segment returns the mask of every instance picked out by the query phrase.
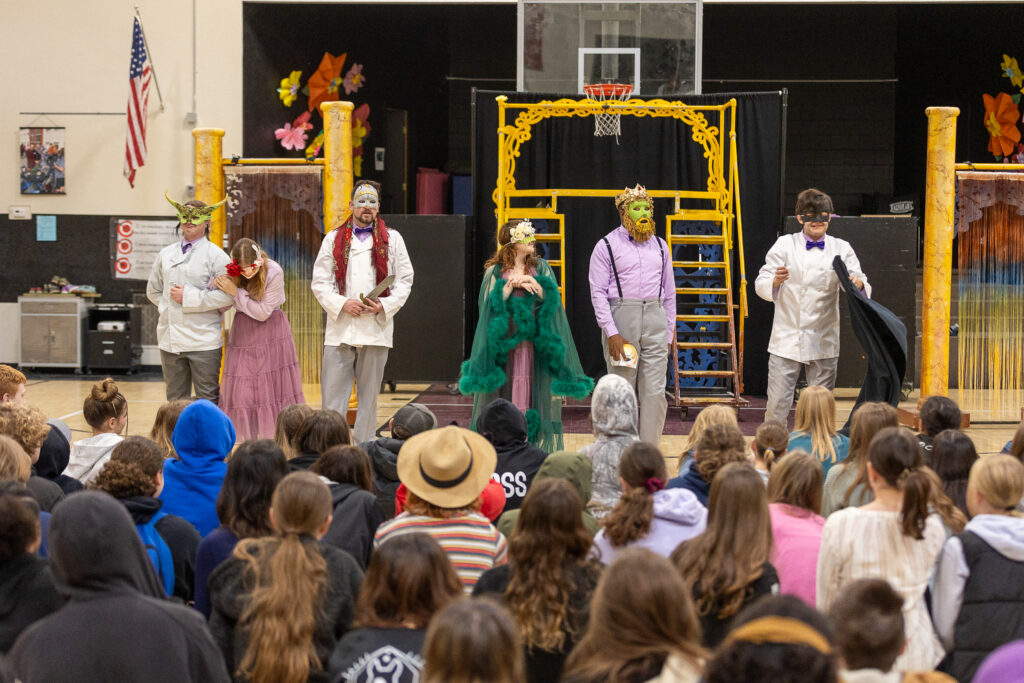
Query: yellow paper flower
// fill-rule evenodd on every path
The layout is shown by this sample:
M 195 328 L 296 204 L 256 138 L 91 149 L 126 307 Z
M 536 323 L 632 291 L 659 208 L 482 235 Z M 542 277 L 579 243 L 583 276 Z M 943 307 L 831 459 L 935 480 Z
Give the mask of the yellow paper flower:
M 280 86 L 277 91 L 282 102 L 288 107 L 292 105 L 297 97 L 302 71 L 297 70 L 291 72 L 288 78 L 281 79 Z
M 999 92 L 995 98 L 987 94 L 983 94 L 985 113 L 984 123 L 990 135 L 988 150 L 997 156 L 1006 156 L 1012 153 L 1017 143 L 1021 142 L 1021 133 L 1015 125 L 1020 118 L 1020 112 L 1018 107 L 1007 93 Z
M 353 175 L 361 177 L 362 173 L 362 162 L 363 160 L 361 154 L 353 157 Z
M 354 149 L 360 147 L 364 138 L 368 135 L 368 131 L 365 126 L 363 121 L 357 118 L 354 118 L 352 124 L 352 145 Z
M 1021 72 L 1016 58 L 1012 58 L 1004 53 L 1001 65 L 1004 76 L 1010 79 L 1013 85 L 1019 88 L 1024 86 L 1024 73 Z
M 313 159 L 319 153 L 324 141 L 324 134 L 322 130 L 307 146 L 305 149 L 305 155 L 307 159 Z

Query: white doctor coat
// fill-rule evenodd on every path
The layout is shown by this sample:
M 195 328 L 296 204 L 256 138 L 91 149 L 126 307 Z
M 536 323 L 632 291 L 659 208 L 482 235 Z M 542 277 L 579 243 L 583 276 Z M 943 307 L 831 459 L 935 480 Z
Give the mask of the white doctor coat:
M 836 255 L 841 257 L 851 275 L 863 281 L 865 295 L 870 298 L 871 288 L 854 251 L 848 242 L 825 234 L 825 249 L 814 248 L 809 250 L 802 232 L 780 236 L 766 255 L 766 261 L 758 273 L 755 283 L 755 292 L 764 300 L 774 302 L 775 306 L 773 325 L 768 350 L 772 354 L 803 363 L 816 360 L 838 357 L 840 327 L 839 308 L 840 282 L 831 264 Z M 789 277 L 773 295 L 773 283 L 776 269 L 783 266 L 789 270 Z
M 147 298 L 158 307 L 159 315 L 157 330 L 158 346 L 163 351 L 178 353 L 218 349 L 223 346 L 222 308 L 232 307 L 234 298 L 219 289 L 210 289 L 211 281 L 218 275 L 226 273 L 226 265 L 231 261 L 226 253 L 203 237 L 186 254 L 182 254 L 180 241 L 162 249 L 153 266 L 147 285 Z M 182 303 L 178 304 L 171 298 L 170 290 L 176 283 L 184 286 Z
M 353 235 L 351 242 L 346 277 L 346 295 L 339 294 L 335 275 L 334 246 L 339 230 L 335 229 L 325 236 L 314 264 L 311 288 L 315 297 L 327 314 L 324 346 L 350 345 L 355 347 L 368 346 L 381 346 L 389 348 L 393 347 L 393 317 L 408 299 L 413 282 L 414 272 L 403 238 L 396 230 L 388 229 L 388 273 L 396 275 L 388 296 L 378 298 L 384 310 L 374 316 L 367 315 L 355 317 L 343 312 L 342 308 L 347 299 L 367 294 L 376 286 L 376 275 L 372 261 L 372 236 L 362 241 Z

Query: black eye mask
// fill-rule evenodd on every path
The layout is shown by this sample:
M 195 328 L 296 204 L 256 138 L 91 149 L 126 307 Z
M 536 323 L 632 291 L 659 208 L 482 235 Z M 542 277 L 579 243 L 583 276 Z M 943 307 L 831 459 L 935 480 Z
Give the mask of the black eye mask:
M 803 221 L 804 223 L 819 222 L 828 223 L 831 217 L 830 213 L 826 211 L 820 212 L 812 212 L 801 214 L 799 216 Z

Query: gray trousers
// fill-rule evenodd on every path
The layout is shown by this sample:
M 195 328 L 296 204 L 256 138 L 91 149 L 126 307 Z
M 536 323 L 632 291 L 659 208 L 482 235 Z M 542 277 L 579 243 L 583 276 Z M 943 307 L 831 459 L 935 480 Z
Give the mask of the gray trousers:
M 354 380 L 356 387 L 358 407 L 352 443 L 358 444 L 374 439 L 376 424 L 377 401 L 389 350 L 386 346 L 367 346 L 355 347 L 342 344 L 337 346 L 324 346 L 321 384 L 323 409 L 332 409 L 346 417 Z
M 219 379 L 222 355 L 222 348 L 209 350 L 175 353 L 160 350 L 163 379 L 166 385 L 166 397 L 168 401 L 191 398 L 193 386 L 196 397 L 209 400 L 216 404 L 219 399 Z
M 808 386 L 824 386 L 833 391 L 835 386 L 838 362 L 838 357 L 815 360 L 804 363 L 770 354 L 768 368 L 768 382 L 765 421 L 775 420 L 786 426 L 789 412 L 792 406 L 794 393 L 801 370 L 805 372 Z
M 602 332 L 602 347 L 608 373 L 618 375 L 630 382 L 637 394 L 639 411 L 639 435 L 641 440 L 656 445 L 660 442 L 666 417 L 667 401 L 665 393 L 667 377 L 668 345 L 667 318 L 660 299 L 640 300 L 623 299 L 610 301 L 611 314 L 620 335 L 637 348 L 639 356 L 638 368 L 632 368 L 612 365 L 608 350 L 608 338 Z

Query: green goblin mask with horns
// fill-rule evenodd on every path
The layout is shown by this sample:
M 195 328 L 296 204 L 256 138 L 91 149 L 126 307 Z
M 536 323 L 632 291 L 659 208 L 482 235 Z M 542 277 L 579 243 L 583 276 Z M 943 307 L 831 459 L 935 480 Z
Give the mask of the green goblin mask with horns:
M 227 201 L 227 197 L 216 204 L 199 206 L 189 206 L 178 202 L 170 198 L 165 190 L 165 197 L 170 204 L 176 209 L 179 222 L 185 224 L 199 225 L 211 219 L 213 213 Z

